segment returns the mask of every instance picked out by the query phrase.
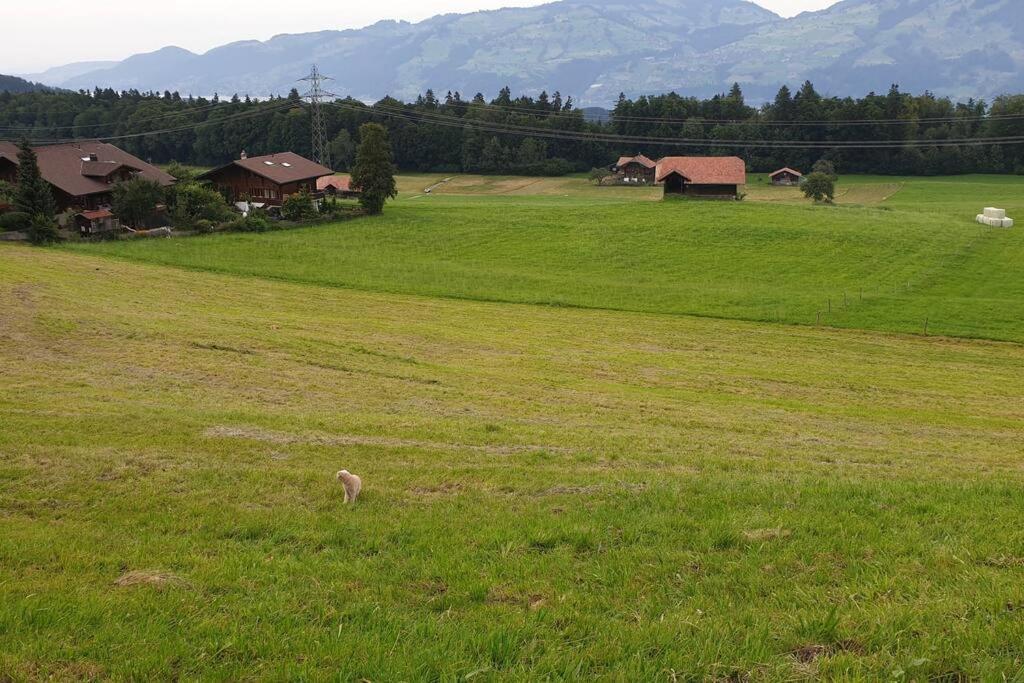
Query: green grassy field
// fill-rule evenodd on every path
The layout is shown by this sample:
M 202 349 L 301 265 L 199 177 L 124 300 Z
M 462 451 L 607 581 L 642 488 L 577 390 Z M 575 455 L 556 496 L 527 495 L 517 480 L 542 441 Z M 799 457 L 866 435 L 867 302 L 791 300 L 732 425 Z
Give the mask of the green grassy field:
M 1024 341 L 1024 241 L 1021 230 L 982 229 L 972 218 L 987 204 L 1003 206 L 1013 215 L 1024 216 L 1024 177 L 974 177 L 933 179 L 843 178 L 838 206 L 816 207 L 796 198 L 800 192 L 752 181 L 747 202 L 648 202 L 659 190 L 649 188 L 596 188 L 579 178 L 551 179 L 459 177 L 424 196 L 422 189 L 443 179 L 432 175 L 402 178 L 403 195 L 382 217 L 334 226 L 262 235 L 224 235 L 201 239 L 79 245 L 81 250 L 165 265 L 375 291 L 486 300 L 745 319 L 893 331 Z
M 649 202 L 651 190 L 624 187 L 606 195 L 577 178 L 537 181 L 527 195 L 523 179 L 463 177 L 417 195 L 439 177 L 402 177 L 403 196 L 380 218 L 285 232 L 37 248 L 0 244 L 0 618 L 0 680 L 351 680 L 356 681 L 639 680 L 1024 680 L 1024 297 L 1019 230 L 983 231 L 969 220 L 986 203 L 1022 216 L 1021 178 L 848 179 L 836 207 L 808 207 L 790 190 L 751 185 L 747 203 Z M 364 498 L 347 509 L 333 474 L 344 467 L 364 476 Z M 834 312 L 812 323 L 830 295 Z M 929 337 L 914 320 L 932 315 Z
M 1024 349 L 1018 345 L 633 313 L 574 310 L 388 295 L 164 268 L 59 251 L 3 246 L 0 250 L 0 383 L 0 677 L 10 680 L 131 679 L 479 680 L 600 678 L 614 680 L 861 678 L 1019 680 L 1024 672 L 1024 508 L 1020 504 L 1024 426 Z M 367 492 L 358 506 L 345 510 L 332 474 L 344 466 L 363 475 Z

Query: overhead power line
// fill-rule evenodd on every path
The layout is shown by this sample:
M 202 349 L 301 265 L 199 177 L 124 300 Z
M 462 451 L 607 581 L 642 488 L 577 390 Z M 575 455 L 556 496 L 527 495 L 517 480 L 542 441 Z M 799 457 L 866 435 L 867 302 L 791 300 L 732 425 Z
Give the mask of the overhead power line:
M 107 142 L 163 135 L 196 130 L 210 126 L 255 118 L 296 106 L 294 102 L 285 99 L 280 104 L 265 106 L 257 111 L 245 112 L 230 116 L 193 123 L 177 127 L 112 136 L 91 136 L 83 138 L 29 138 L 29 142 L 44 144 L 55 144 L 81 142 L 95 140 Z M 0 140 L 11 142 L 19 141 L 20 137 L 13 138 L 0 136 Z
M 733 147 L 767 149 L 899 149 L 909 147 L 932 147 L 981 146 L 995 144 L 1024 144 L 1024 136 L 1009 136 L 985 138 L 965 138 L 938 140 L 866 140 L 844 141 L 745 140 L 739 139 L 689 138 L 677 138 L 619 135 L 608 133 L 542 128 L 420 112 L 412 112 L 385 105 L 376 105 L 370 109 L 336 101 L 333 106 L 355 111 L 381 114 L 413 122 L 461 128 L 481 132 L 573 141 L 618 144 L 687 147 Z
M 17 132 L 21 131 L 30 132 L 37 130 L 55 131 L 66 130 L 79 130 L 118 126 L 123 125 L 133 125 L 182 116 L 186 116 L 198 113 L 205 113 L 218 108 L 229 106 L 231 103 L 215 103 L 162 114 L 157 116 L 141 119 L 127 119 L 93 124 L 58 126 L 43 125 L 27 126 L 0 126 L 0 131 Z
M 618 122 L 674 123 L 678 124 L 695 123 L 722 125 L 747 125 L 765 127 L 842 126 L 903 125 L 918 123 L 925 124 L 996 121 L 1001 120 L 1024 120 L 1024 114 L 984 115 L 961 116 L 957 115 L 934 117 L 862 119 L 835 119 L 788 121 L 776 121 L 757 119 L 707 119 L 697 116 L 686 118 L 674 118 L 666 116 L 650 116 L 616 115 L 613 111 L 609 111 L 607 121 Z M 576 118 L 583 112 L 579 109 L 564 111 L 547 111 L 537 108 L 485 103 L 483 107 L 516 113 Z M 462 101 L 467 107 L 481 106 Z

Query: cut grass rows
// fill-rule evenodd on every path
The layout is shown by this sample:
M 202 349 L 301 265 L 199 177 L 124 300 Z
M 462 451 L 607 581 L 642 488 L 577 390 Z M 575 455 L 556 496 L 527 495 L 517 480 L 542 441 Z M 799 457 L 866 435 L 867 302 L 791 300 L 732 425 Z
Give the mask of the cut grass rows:
M 0 260 L 0 498 L 0 678 L 456 680 L 605 678 L 611 680 L 855 678 L 1015 679 L 1024 668 L 1024 511 L 1021 507 L 1024 349 L 1017 345 L 638 314 L 450 301 L 192 272 L 56 251 L 1 247 Z M 367 490 L 360 506 L 344 510 L 332 473 L 344 466 L 363 475 Z
M 969 178 L 961 179 L 843 179 L 844 187 L 881 205 L 820 207 L 785 202 L 749 201 L 740 203 L 660 202 L 594 198 L 606 188 L 587 187 L 581 179 L 558 179 L 570 196 L 467 196 L 438 194 L 396 201 L 382 217 L 336 225 L 262 235 L 225 235 L 196 239 L 78 245 L 82 251 L 165 265 L 355 289 L 467 299 L 704 316 L 915 333 L 930 334 L 1024 341 L 1024 239 L 1021 230 L 981 229 L 972 217 L 989 202 L 1004 206 L 1014 215 L 1024 215 L 1024 178 Z M 465 191 L 491 192 L 497 185 L 528 180 L 463 178 L 452 181 Z M 776 193 L 776 188 L 758 187 L 755 194 Z

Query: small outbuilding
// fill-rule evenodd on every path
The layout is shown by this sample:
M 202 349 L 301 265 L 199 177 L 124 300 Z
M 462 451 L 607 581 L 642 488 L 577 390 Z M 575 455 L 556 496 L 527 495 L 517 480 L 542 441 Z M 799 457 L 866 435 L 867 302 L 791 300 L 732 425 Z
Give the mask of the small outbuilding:
M 665 196 L 676 195 L 710 199 L 738 199 L 740 187 L 746 185 L 746 170 L 745 163 L 740 157 L 665 157 L 657 164 L 656 181 L 664 185 Z
M 796 170 L 786 167 L 773 172 L 769 176 L 772 184 L 778 186 L 789 186 L 798 185 L 802 182 L 803 174 Z
M 100 210 L 85 211 L 78 213 L 74 216 L 75 223 L 78 228 L 81 235 L 86 236 L 101 234 L 119 231 L 121 227 L 119 219 L 108 209 L 98 209 Z
M 654 184 L 657 164 L 658 163 L 641 154 L 631 157 L 621 157 L 613 167 L 613 171 L 619 176 L 622 181 L 627 183 L 648 184 Z

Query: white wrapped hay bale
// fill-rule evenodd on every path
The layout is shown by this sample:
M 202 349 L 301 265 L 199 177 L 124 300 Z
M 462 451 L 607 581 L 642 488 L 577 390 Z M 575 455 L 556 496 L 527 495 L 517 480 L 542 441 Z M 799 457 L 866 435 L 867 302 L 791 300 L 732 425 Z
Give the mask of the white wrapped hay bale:
M 978 214 L 976 217 L 976 222 L 980 224 L 984 224 L 985 220 L 985 216 L 982 214 Z
M 1014 225 L 1014 220 L 1010 218 L 1005 218 L 1000 222 L 1002 223 L 1001 227 L 1006 228 L 1012 228 Z
M 988 207 L 983 210 L 984 215 L 989 218 L 1002 220 L 1002 219 L 1006 218 L 1006 212 L 1004 209 L 1000 209 L 991 207 Z

